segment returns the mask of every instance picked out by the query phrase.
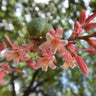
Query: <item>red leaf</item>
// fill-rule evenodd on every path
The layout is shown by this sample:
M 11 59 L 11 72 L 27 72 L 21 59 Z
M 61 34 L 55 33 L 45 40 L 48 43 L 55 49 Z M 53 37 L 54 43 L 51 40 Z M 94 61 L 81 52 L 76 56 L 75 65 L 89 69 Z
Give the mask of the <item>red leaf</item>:
M 84 26 L 85 31 L 89 31 L 94 28 L 96 27 L 96 23 L 89 23 Z
M 91 15 L 87 18 L 85 23 L 88 23 L 96 17 L 96 13 L 95 13 Z

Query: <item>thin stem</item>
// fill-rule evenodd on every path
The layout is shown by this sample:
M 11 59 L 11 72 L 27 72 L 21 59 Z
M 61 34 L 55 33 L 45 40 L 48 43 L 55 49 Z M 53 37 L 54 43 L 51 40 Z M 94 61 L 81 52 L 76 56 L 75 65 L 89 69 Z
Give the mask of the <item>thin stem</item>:
M 81 39 L 86 40 L 91 37 L 96 37 L 96 32 L 93 33 L 85 36 L 81 36 L 74 38 L 69 38 L 68 41 L 79 40 Z
M 15 86 L 14 79 L 14 75 L 12 74 L 11 84 L 12 86 L 12 96 L 16 96 Z
M 0 60 L 0 64 L 1 63 L 6 61 L 5 57 L 3 60 Z
M 8 42 L 11 47 L 12 49 L 13 47 L 13 45 L 11 41 L 7 35 L 4 35 L 4 36 Z

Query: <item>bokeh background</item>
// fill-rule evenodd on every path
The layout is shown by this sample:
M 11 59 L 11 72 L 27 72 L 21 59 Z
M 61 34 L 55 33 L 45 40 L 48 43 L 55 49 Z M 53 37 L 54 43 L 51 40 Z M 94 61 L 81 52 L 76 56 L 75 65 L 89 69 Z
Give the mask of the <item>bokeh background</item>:
M 89 69 L 89 75 L 87 76 L 83 75 L 78 67 L 78 66 L 74 69 L 70 69 L 66 71 L 62 69 L 59 67 L 55 70 L 48 68 L 48 72 L 44 72 L 40 69 L 36 71 L 31 68 L 25 63 L 19 62 L 21 63 L 17 65 L 10 61 L 10 65 L 19 69 L 20 69 L 27 73 L 23 75 L 10 71 L 10 75 L 5 76 L 4 81 L 8 84 L 4 86 L 0 86 L 0 96 L 96 96 L 96 55 L 94 54 L 88 54 L 85 52 L 79 51 L 78 53 L 83 59 L 86 63 Z M 49 23 L 51 23 L 55 29 L 59 26 L 67 27 L 66 28 L 64 32 L 64 38 L 66 39 L 71 35 L 74 24 L 74 20 L 77 19 L 78 21 L 78 18 L 82 9 L 85 9 L 88 16 L 94 12 L 96 12 L 96 0 L 0 0 L 0 43 L 5 41 L 8 46 L 9 47 L 5 50 L 9 50 L 10 48 L 6 41 L 3 34 L 7 34 L 13 42 L 17 40 L 19 43 L 21 45 L 28 40 L 28 37 L 25 37 L 26 33 L 27 34 L 26 30 L 28 22 L 30 22 L 34 17 L 38 17 L 47 18 Z M 81 41 L 78 41 L 78 47 L 87 49 L 89 47 L 86 42 L 85 43 L 82 39 Z M 96 31 L 96 29 L 91 30 L 93 31 L 87 32 L 83 32 L 83 34 L 89 34 L 95 31 Z M 31 53 L 30 55 L 32 56 L 32 60 L 35 60 L 35 55 Z M 4 56 L 4 52 L 3 52 L 0 57 L 1 60 Z M 58 66 L 60 62 L 61 63 L 59 59 Z

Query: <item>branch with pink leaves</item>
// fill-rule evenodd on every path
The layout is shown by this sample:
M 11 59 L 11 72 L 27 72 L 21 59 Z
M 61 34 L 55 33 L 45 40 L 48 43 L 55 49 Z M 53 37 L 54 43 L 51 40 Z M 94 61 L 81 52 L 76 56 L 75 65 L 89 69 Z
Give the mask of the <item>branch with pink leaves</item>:
M 79 21 L 76 21 L 75 19 L 74 25 L 74 29 L 72 30 L 72 34 L 68 40 L 63 40 L 62 38 L 65 27 L 60 27 L 55 30 L 54 29 L 50 29 L 50 31 L 46 33 L 40 31 L 39 34 L 35 35 L 33 33 L 33 37 L 31 36 L 29 36 L 31 40 L 32 41 L 27 43 L 27 44 L 19 46 L 17 41 L 16 40 L 13 44 L 7 35 L 5 35 L 5 37 L 11 48 L 11 50 L 8 50 L 5 54 L 5 59 L 1 60 L 0 63 L 0 81 L 1 85 L 4 85 L 3 79 L 4 75 L 9 73 L 8 69 L 9 70 L 23 74 L 25 73 L 18 69 L 14 69 L 10 67 L 9 63 L 13 60 L 14 64 L 18 64 L 20 62 L 26 62 L 27 65 L 33 69 L 36 70 L 40 68 L 42 68 L 43 71 L 47 71 L 48 67 L 49 67 L 52 69 L 56 69 L 57 67 L 56 65 L 57 61 L 55 56 L 57 55 L 58 57 L 58 54 L 61 55 L 62 60 L 64 63 L 59 67 L 62 68 L 65 70 L 68 70 L 69 67 L 73 68 L 77 67 L 76 66 L 77 63 L 80 69 L 84 75 L 88 75 L 88 68 L 83 59 L 75 52 L 79 50 L 85 51 L 92 54 L 96 54 L 96 40 L 91 37 L 96 37 L 96 32 L 92 33 L 93 34 L 86 35 L 80 34 L 84 31 L 89 31 L 96 27 L 96 23 L 92 23 L 91 21 L 96 17 L 96 13 L 94 13 L 88 17 L 86 19 L 86 14 L 85 10 L 82 10 L 81 15 L 80 13 Z M 79 40 L 84 40 L 88 43 L 91 48 L 92 49 L 81 49 L 75 46 L 75 44 L 79 44 L 76 42 Z M 33 61 L 32 62 L 30 54 L 29 56 L 26 56 L 26 53 L 34 53 L 36 56 L 36 61 Z M 5 43 L 4 42 L 0 44 L 0 52 L 2 52 L 7 47 Z M 3 65 L 3 62 L 7 62 L 5 63 Z M 27 32 L 30 33 L 30 32 L 31 31 Z M 29 33 L 28 35 L 30 35 Z M 46 41 L 45 39 L 46 37 Z M 40 21 L 40 18 L 39 19 Z M 74 41 L 75 40 L 77 41 Z

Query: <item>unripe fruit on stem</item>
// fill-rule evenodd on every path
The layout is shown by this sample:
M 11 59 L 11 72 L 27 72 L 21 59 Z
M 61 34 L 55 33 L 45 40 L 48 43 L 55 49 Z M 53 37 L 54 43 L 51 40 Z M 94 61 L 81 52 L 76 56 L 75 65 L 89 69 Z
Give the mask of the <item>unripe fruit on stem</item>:
M 47 33 L 51 30 L 49 29 L 53 29 L 53 26 L 51 24 L 47 23 L 45 25 L 44 31 L 43 29 L 42 36 L 45 37 L 46 36 L 46 32 Z
M 48 20 L 46 19 L 40 18 L 42 17 L 36 17 L 38 18 L 34 18 L 31 20 L 32 21 L 28 23 L 27 29 L 29 33 L 33 38 L 38 39 L 40 35 L 41 36 L 44 37 L 45 36 L 47 32 L 49 32 L 50 29 L 53 29 L 52 25 L 48 23 Z
M 47 23 L 46 22 L 45 27 L 41 35 L 43 37 L 40 39 L 40 43 L 42 43 L 46 41 L 46 37 L 45 39 L 46 36 L 46 32 L 47 33 L 51 30 L 49 29 L 53 29 L 53 26 L 51 24 Z
M 45 20 L 44 19 L 39 17 L 40 18 L 34 18 L 30 21 L 32 22 L 29 22 L 27 29 L 30 34 L 33 38 L 38 38 L 41 34 L 45 26 Z

